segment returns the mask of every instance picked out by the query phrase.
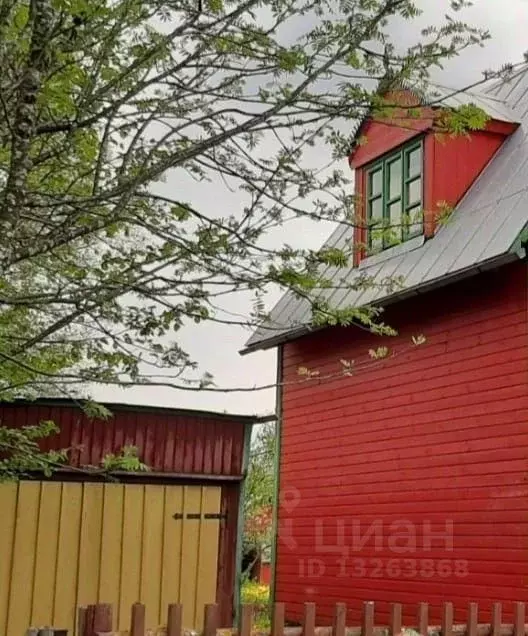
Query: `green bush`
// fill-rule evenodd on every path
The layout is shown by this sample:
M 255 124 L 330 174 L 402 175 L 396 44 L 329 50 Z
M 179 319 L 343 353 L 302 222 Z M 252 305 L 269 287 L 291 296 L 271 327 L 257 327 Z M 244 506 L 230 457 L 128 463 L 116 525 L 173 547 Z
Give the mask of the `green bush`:
M 251 581 L 247 581 L 243 583 L 241 590 L 241 602 L 244 604 L 250 604 L 254 605 L 254 627 L 259 630 L 267 630 L 271 627 L 270 612 L 270 590 L 268 586 Z

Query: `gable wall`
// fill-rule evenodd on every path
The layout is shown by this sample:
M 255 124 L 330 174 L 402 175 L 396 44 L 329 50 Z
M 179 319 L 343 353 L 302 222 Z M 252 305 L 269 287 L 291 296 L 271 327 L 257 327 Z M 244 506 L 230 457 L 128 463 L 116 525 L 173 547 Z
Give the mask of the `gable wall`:
M 318 608 L 318 624 L 330 624 L 333 602 L 344 601 L 349 605 L 349 624 L 359 624 L 362 601 L 376 600 L 376 623 L 388 621 L 389 602 L 404 602 L 404 621 L 415 622 L 417 601 L 431 602 L 431 622 L 440 620 L 440 603 L 449 599 L 457 605 L 456 620 L 462 620 L 469 601 L 480 601 L 480 623 L 487 619 L 492 601 L 505 601 L 505 622 L 512 620 L 510 601 L 525 600 L 528 588 L 528 348 L 526 263 L 517 263 L 407 301 L 389 310 L 384 320 L 399 329 L 400 336 L 386 340 L 397 355 L 384 361 L 368 362 L 368 349 L 380 346 L 383 340 L 357 328 L 332 328 L 283 345 L 282 442 L 280 468 L 279 534 L 276 577 L 276 600 L 286 602 L 288 619 L 299 619 L 304 601 L 316 601 Z M 428 551 L 422 525 L 425 520 L 433 532 L 445 533 L 446 522 L 453 522 L 453 550 L 444 537 L 433 541 Z M 302 366 L 318 371 L 323 380 L 300 382 L 298 370 Z M 340 359 L 355 360 L 356 372 L 351 378 L 340 375 Z M 424 333 L 428 342 L 417 348 L 409 344 L 412 334 Z M 368 529 L 381 525 L 381 532 L 361 543 Z M 416 532 L 416 550 L 409 539 L 409 523 Z M 389 528 L 397 520 L 405 520 L 406 527 Z M 408 532 L 400 541 L 394 532 Z
M 484 131 L 477 131 L 468 136 L 451 137 L 429 134 L 426 141 L 425 188 L 424 197 L 425 209 L 432 212 L 427 219 L 429 225 L 427 234 L 432 235 L 434 228 L 434 216 L 439 210 L 439 204 L 445 202 L 453 208 L 461 199 L 503 143 L 505 136 L 499 133 Z

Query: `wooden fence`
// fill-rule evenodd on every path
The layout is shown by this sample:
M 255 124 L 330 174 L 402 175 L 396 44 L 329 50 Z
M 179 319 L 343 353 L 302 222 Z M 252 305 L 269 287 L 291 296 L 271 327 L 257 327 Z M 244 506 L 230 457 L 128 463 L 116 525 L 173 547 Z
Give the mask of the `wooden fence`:
M 273 605 L 271 629 L 267 631 L 255 631 L 252 626 L 254 611 L 253 605 L 242 605 L 238 629 L 222 628 L 219 622 L 219 607 L 214 604 L 205 606 L 203 630 L 201 636 L 285 636 L 403 636 L 402 629 L 413 629 L 423 636 L 528 636 L 528 626 L 525 622 L 525 605 L 522 601 L 514 604 L 513 623 L 502 623 L 502 604 L 498 603 L 493 604 L 491 623 L 478 623 L 478 603 L 469 603 L 466 624 L 453 623 L 454 609 L 452 603 L 447 602 L 443 605 L 441 625 L 428 625 L 428 603 L 419 603 L 416 625 L 402 626 L 402 604 L 391 605 L 390 625 L 375 625 L 375 609 L 373 601 L 363 605 L 362 625 L 347 627 L 347 606 L 343 603 L 336 603 L 332 626 L 316 626 L 316 603 L 305 603 L 302 624 L 297 627 L 285 627 L 285 605 L 279 602 Z M 185 636 L 195 636 L 197 633 L 182 629 L 182 606 L 178 604 L 169 605 L 166 626 L 157 630 L 147 630 L 145 623 L 145 606 L 137 602 L 132 607 L 129 632 L 113 632 L 112 606 L 108 604 L 93 605 L 79 609 L 77 636 Z M 39 633 L 28 629 L 28 636 Z M 54 634 L 50 629 L 49 636 Z

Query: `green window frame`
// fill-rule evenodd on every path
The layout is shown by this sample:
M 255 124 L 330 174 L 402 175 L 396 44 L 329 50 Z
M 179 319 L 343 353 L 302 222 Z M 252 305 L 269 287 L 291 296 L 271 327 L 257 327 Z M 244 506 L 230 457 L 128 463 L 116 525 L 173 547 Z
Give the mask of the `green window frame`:
M 369 250 L 378 251 L 423 234 L 423 139 L 406 144 L 396 151 L 388 154 L 366 168 L 367 208 L 367 242 Z

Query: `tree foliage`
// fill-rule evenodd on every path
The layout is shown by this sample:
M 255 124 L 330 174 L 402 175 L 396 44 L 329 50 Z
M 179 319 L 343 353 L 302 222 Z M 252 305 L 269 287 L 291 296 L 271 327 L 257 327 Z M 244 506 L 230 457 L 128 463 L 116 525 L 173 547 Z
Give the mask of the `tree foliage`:
M 244 491 L 244 515 L 245 523 L 244 544 L 246 552 L 252 550 L 259 556 L 263 549 L 271 548 L 273 510 L 276 474 L 275 466 L 276 448 L 276 426 L 274 422 L 259 425 L 256 430 L 256 434 L 252 445 Z
M 414 44 L 404 49 L 390 39 L 390 23 L 419 16 L 418 3 L 406 0 L 53 0 L 0 0 L 0 229 L 0 401 L 56 388 L 61 391 L 90 382 L 127 384 L 153 382 L 193 390 L 214 389 L 212 376 L 201 371 L 177 338 L 183 324 L 214 321 L 252 324 L 264 317 L 262 291 L 271 282 L 309 298 L 322 282 L 317 273 L 321 264 L 347 263 L 350 254 L 302 249 L 288 242 L 270 249 L 266 233 L 294 217 L 353 222 L 351 187 L 343 171 L 311 168 L 303 159 L 314 145 L 334 161 L 347 153 L 352 123 L 380 102 L 375 87 L 387 88 L 402 81 L 425 87 L 431 69 L 469 46 L 481 44 L 489 35 L 460 21 L 456 13 L 468 3 L 463 0 L 446 1 L 446 23 L 426 28 Z M 186 193 L 189 180 L 215 183 L 242 196 L 243 205 L 226 215 L 201 205 Z M 227 294 L 246 293 L 255 297 L 252 315 L 228 318 L 217 309 Z M 314 318 L 335 323 L 357 320 L 373 325 L 372 312 L 352 310 L 340 314 L 327 307 Z M 450 127 L 458 131 L 473 121 L 467 112 L 449 114 Z
M 49 477 L 55 468 L 63 464 L 67 458 L 67 451 L 57 451 L 41 452 L 39 445 L 40 441 L 58 432 L 56 425 L 51 421 L 43 421 L 38 424 L 16 428 L 5 426 L 0 426 L 0 469 L 0 482 L 16 478 L 36 471 Z
M 67 448 L 45 451 L 41 449 L 41 442 L 59 432 L 57 425 L 52 420 L 44 420 L 32 425 L 27 425 L 20 427 L 12 427 L 0 421 L 0 482 L 14 480 L 34 474 L 41 474 L 48 477 L 61 468 L 67 466 L 69 455 L 71 449 Z M 90 475 L 99 475 L 111 478 L 114 473 L 147 471 L 148 467 L 138 458 L 138 448 L 131 446 L 125 446 L 117 452 L 105 455 L 98 466 L 88 465 L 75 468 L 78 472 Z

